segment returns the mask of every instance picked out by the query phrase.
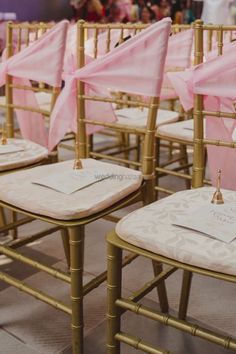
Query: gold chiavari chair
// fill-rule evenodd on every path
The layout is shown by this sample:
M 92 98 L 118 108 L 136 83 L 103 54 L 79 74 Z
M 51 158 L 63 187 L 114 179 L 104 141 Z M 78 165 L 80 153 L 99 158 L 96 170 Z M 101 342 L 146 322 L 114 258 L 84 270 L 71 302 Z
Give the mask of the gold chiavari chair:
M 5 113 L 4 119 L 6 123 L 2 122 L 2 135 L 6 137 L 1 139 L 1 144 L 8 144 L 22 148 L 22 150 L 14 153 L 6 154 L 1 155 L 0 164 L 0 175 L 16 171 L 23 168 L 27 168 L 57 160 L 57 151 L 52 152 L 49 157 L 48 150 L 44 147 L 31 141 L 27 140 L 21 138 L 19 130 L 15 123 L 15 113 L 17 109 L 23 112 L 34 112 L 42 114 L 46 121 L 49 119 L 53 108 L 60 91 L 60 87 L 50 87 L 42 82 L 31 82 L 31 86 L 15 83 L 13 76 L 7 75 L 5 87 L 5 96 L 1 97 L 0 107 Z M 7 28 L 7 42 L 5 55 L 7 59 L 15 55 L 35 41 L 44 33 L 53 27 L 52 24 L 40 23 L 31 24 L 29 23 L 20 23 L 16 24 L 8 21 Z M 6 222 L 3 209 L 1 207 L 1 233 L 7 233 L 9 230 L 13 232 L 13 240 L 9 243 L 14 247 L 18 247 L 44 236 L 57 230 L 54 228 L 25 238 L 17 239 L 17 228 L 33 220 L 28 217 L 17 220 L 17 215 L 14 211 L 12 214 L 12 221 Z M 20 105 L 15 103 L 13 97 L 13 90 L 29 91 L 34 92 L 40 108 L 33 107 L 24 102 Z
M 228 282 L 236 283 L 235 252 L 235 241 L 230 244 L 203 236 L 188 229 L 179 228 L 173 225 L 180 215 L 188 220 L 192 209 L 209 205 L 210 208 L 212 199 L 216 202 L 222 202 L 219 184 L 215 193 L 214 187 L 203 187 L 205 166 L 204 159 L 205 155 L 204 146 L 212 146 L 225 147 L 232 149 L 236 147 L 235 141 L 224 141 L 204 138 L 204 115 L 220 119 L 225 118 L 235 119 L 235 113 L 219 111 L 209 111 L 204 108 L 203 94 L 194 94 L 194 152 L 192 190 L 181 191 L 161 200 L 157 201 L 126 216 L 117 225 L 116 230 L 108 234 L 108 297 L 107 320 L 108 333 L 107 342 L 107 354 L 120 354 L 120 342 L 124 343 L 147 353 L 170 353 L 168 351 L 155 347 L 146 342 L 142 339 L 121 331 L 121 319 L 124 312 L 129 311 L 198 337 L 232 350 L 236 352 L 236 340 L 222 333 L 218 333 L 208 328 L 192 323 L 186 319 L 187 307 L 192 277 L 194 273 Z M 123 250 L 133 252 L 139 255 L 166 265 L 165 270 L 127 298 L 122 296 L 122 271 L 120 264 Z M 143 305 L 140 301 L 146 295 L 161 281 L 179 269 L 183 270 L 184 277 L 179 314 L 178 318 Z M 213 30 L 222 31 L 236 30 L 234 26 L 203 25 L 203 21 L 197 20 L 195 24 L 195 56 L 203 63 L 203 31 Z M 235 203 L 236 196 L 234 191 L 224 190 L 223 195 L 227 203 Z M 222 59 L 222 69 L 224 64 Z
M 130 107 L 125 101 L 123 105 L 117 104 L 117 108 L 115 111 L 118 120 L 113 124 L 105 125 L 106 129 L 98 133 L 115 137 L 116 141 L 97 148 L 95 147 L 93 135 L 89 138 L 90 152 L 90 156 L 94 158 L 107 160 L 117 162 L 136 169 L 140 168 L 140 164 L 143 136 L 141 132 L 145 126 L 147 117 L 147 110 L 138 104 L 142 101 L 142 97 L 136 96 L 137 106 Z M 110 51 L 114 46 L 135 35 L 147 27 L 147 25 L 139 24 L 112 24 L 106 25 L 100 24 L 84 23 L 85 32 L 92 31 L 93 35 L 89 38 L 90 46 L 89 55 L 96 58 Z M 157 125 L 167 124 L 175 122 L 179 120 L 182 115 L 178 112 L 174 111 L 174 103 L 178 98 L 177 96 L 168 100 L 171 110 L 165 109 L 159 109 L 157 121 Z M 172 34 L 176 34 L 180 32 L 192 28 L 188 25 L 172 25 Z M 128 101 L 129 93 L 113 92 L 113 95 L 119 99 L 123 95 Z M 106 48 L 101 47 L 99 36 L 102 32 L 103 40 L 106 44 Z M 131 157 L 130 152 L 134 151 L 134 156 Z M 119 130 L 119 135 L 113 132 Z M 115 37 L 113 33 L 117 33 Z M 163 89 L 168 90 L 168 88 Z M 94 136 L 96 138 L 96 133 Z
M 155 189 L 157 193 L 161 192 L 168 195 L 172 195 L 175 191 L 165 186 L 165 181 L 160 187 L 160 181 L 161 177 L 171 176 L 179 178 L 185 181 L 185 187 L 189 188 L 191 187 L 192 173 L 191 174 L 192 166 L 191 155 L 194 143 L 193 140 L 193 121 L 191 111 L 185 114 L 190 116 L 190 119 L 186 119 L 170 124 L 161 125 L 158 129 L 156 135 L 156 144 L 157 148 L 156 161 L 156 184 Z M 204 55 L 206 60 L 214 49 L 216 56 L 222 54 L 224 50 L 224 43 L 230 42 L 234 41 L 235 33 L 235 29 L 233 28 L 222 31 L 222 27 L 220 25 L 217 27 L 210 27 L 204 31 Z M 166 161 L 160 162 L 159 155 L 160 157 L 160 142 L 168 142 L 175 146 L 175 149 L 173 149 L 176 153 L 170 160 L 169 157 Z M 194 65 L 197 65 L 201 62 L 199 57 L 194 57 Z M 206 185 L 210 184 L 209 180 L 204 179 Z M 177 162 L 181 163 L 176 166 Z M 178 149 L 176 146 L 178 143 Z
M 29 265 L 71 285 L 71 307 L 37 289 L 33 288 L 26 284 L 0 271 L 0 279 L 5 282 L 66 313 L 71 315 L 72 331 L 73 354 L 83 354 L 83 297 L 101 284 L 107 278 L 107 271 L 101 274 L 83 287 L 84 233 L 86 225 L 137 200 L 143 194 L 146 202 L 150 202 L 153 194 L 153 178 L 154 167 L 153 163 L 155 126 L 159 101 L 158 97 L 153 97 L 147 102 L 141 104 L 149 110 L 146 129 L 143 160 L 141 165 L 142 173 L 124 167 L 106 163 L 91 159 L 87 159 L 88 153 L 86 139 L 86 124 L 93 124 L 91 120 L 87 121 L 85 101 L 117 103 L 123 104 L 123 100 L 114 100 L 110 97 L 102 97 L 85 95 L 85 84 L 79 80 L 77 84 L 78 104 L 78 116 L 76 140 L 76 160 L 41 166 L 10 174 L 8 178 L 0 176 L 1 193 L 0 199 L 0 205 L 6 208 L 40 220 L 48 222 L 58 227 L 66 228 L 69 232 L 70 248 L 70 275 L 24 256 L 9 247 L 0 245 L 0 252 L 6 256 Z M 64 172 L 74 168 L 79 170 L 81 164 L 85 173 L 91 171 L 104 174 L 108 173 L 118 177 L 117 178 L 105 179 L 86 188 L 69 195 L 31 183 L 37 178 L 54 174 L 60 175 Z M 159 52 L 160 61 L 157 65 L 161 67 L 165 57 L 170 26 L 170 22 L 166 19 L 163 23 L 155 24 L 156 28 L 157 41 L 162 38 L 162 48 Z M 78 65 L 80 69 L 84 66 L 84 23 L 78 21 Z M 158 290 L 161 300 L 166 297 L 164 284 L 160 284 Z M 127 264 L 137 257 L 134 255 L 130 255 L 124 259 L 123 265 Z M 6 190 L 12 191 L 8 195 L 13 196 L 14 200 L 9 200 L 7 196 L 2 194 Z M 127 104 L 136 105 L 136 101 L 131 98 Z M 126 50 L 129 54 L 129 45 Z M 156 266 L 155 271 L 159 272 Z M 142 174 L 144 179 L 142 184 Z

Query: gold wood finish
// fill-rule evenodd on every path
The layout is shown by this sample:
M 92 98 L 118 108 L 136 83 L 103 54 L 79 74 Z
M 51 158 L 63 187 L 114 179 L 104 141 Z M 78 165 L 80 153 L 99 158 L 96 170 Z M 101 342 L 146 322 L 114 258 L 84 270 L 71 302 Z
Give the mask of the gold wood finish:
M 71 292 L 72 314 L 72 324 L 71 322 L 72 331 L 73 354 L 83 354 L 83 277 L 84 243 L 84 226 L 80 226 L 75 227 L 69 229 L 70 244 L 71 266 L 70 264 L 71 282 Z
M 11 76 L 7 74 L 6 79 L 6 84 L 5 88 L 7 105 L 6 106 L 6 121 L 7 137 L 9 138 L 13 138 L 14 136 L 14 124 L 13 126 L 14 114 L 13 107 L 11 106 L 13 103 L 13 91 L 11 87 L 13 80 Z M 6 52 L 7 58 L 10 58 L 13 54 L 13 35 L 12 24 L 10 21 L 7 25 L 7 32 L 6 47 L 7 51 Z
M 90 292 L 105 280 L 107 276 L 105 272 L 101 274 L 95 279 L 83 286 L 84 233 L 84 229 L 87 224 L 112 213 L 115 211 L 141 199 L 144 189 L 146 189 L 145 202 L 147 203 L 153 200 L 153 191 L 151 187 L 153 181 L 154 171 L 154 140 L 156 120 L 156 115 L 158 107 L 158 98 L 153 97 L 145 106 L 149 109 L 149 113 L 147 123 L 147 127 L 141 131 L 144 142 L 142 162 L 134 167 L 141 167 L 144 177 L 144 181 L 140 189 L 134 192 L 108 208 L 88 217 L 82 219 L 65 221 L 34 214 L 27 210 L 22 210 L 15 206 L 0 201 L 0 205 L 12 211 L 23 214 L 28 217 L 48 222 L 52 224 L 57 228 L 63 228 L 62 232 L 67 251 L 67 259 L 70 264 L 70 276 L 52 268 L 30 259 L 22 256 L 13 249 L 21 245 L 18 240 L 15 240 L 11 249 L 2 247 L 1 252 L 15 259 L 17 259 L 60 280 L 71 282 L 71 308 L 67 307 L 56 299 L 52 298 L 38 290 L 32 289 L 27 285 L 20 282 L 12 278 L 6 274 L 1 274 L 0 278 L 4 281 L 29 294 L 71 315 L 72 332 L 73 350 L 73 354 L 83 354 L 83 296 Z M 76 135 L 76 160 L 87 157 L 86 118 L 85 99 L 98 100 L 108 102 L 108 99 L 89 97 L 85 97 L 84 86 L 83 82 L 78 82 L 78 129 Z M 78 67 L 84 66 L 84 45 L 85 29 L 94 28 L 95 24 L 87 24 L 80 20 L 77 25 L 77 37 Z M 115 311 L 114 302 L 120 296 L 119 292 L 120 286 L 119 274 L 122 271 L 118 270 L 114 278 L 111 271 L 108 275 L 109 280 L 112 284 L 111 291 L 113 298 L 109 312 Z M 124 35 L 124 29 L 140 30 L 143 27 L 139 25 L 132 25 L 113 24 L 109 25 L 96 25 L 98 29 L 121 29 Z M 114 257 L 119 268 L 129 263 L 136 258 L 135 252 L 122 262 L 121 255 L 121 251 L 111 250 L 111 257 Z M 158 286 L 165 280 L 165 275 L 160 268 L 156 270 L 157 277 L 151 287 Z M 112 313 L 110 319 L 116 330 L 119 330 L 119 316 L 113 317 Z M 116 353 L 116 345 L 119 342 L 112 337 L 110 345 L 111 353 Z M 144 289 L 135 295 L 137 298 L 148 289 Z M 129 104 L 131 105 L 133 101 L 137 101 L 137 98 L 131 96 Z M 127 98 L 122 96 L 121 103 L 127 104 Z M 68 250 L 68 236 L 70 245 Z M 110 45 L 108 37 L 107 45 Z M 163 289 L 159 290 L 163 293 Z
M 127 334 L 123 332 L 120 332 L 116 334 L 115 338 L 121 342 L 122 342 L 133 347 L 138 350 L 141 350 L 147 353 L 154 354 L 171 354 L 170 352 L 165 350 L 159 349 L 147 343 L 140 338 L 133 336 Z
M 200 95 L 195 95 L 194 100 L 194 146 L 193 169 L 193 173 L 192 186 L 195 188 L 201 187 L 203 185 L 204 171 L 204 154 L 203 143 L 202 143 L 204 135 L 203 134 L 203 116 L 202 112 L 203 108 L 203 97 Z M 194 53 L 195 57 L 194 61 L 195 65 L 197 65 L 203 62 L 203 23 L 200 19 L 195 22 L 195 51 Z M 196 142 L 198 139 L 199 143 Z
M 115 336 L 120 330 L 120 313 L 117 308 L 116 304 L 116 300 L 121 297 L 121 267 L 122 253 L 121 249 L 110 243 L 108 245 L 108 253 L 107 257 L 108 267 L 107 293 L 108 298 L 107 317 L 108 334 L 107 343 L 107 354 L 116 354 L 120 353 L 120 343 L 116 340 Z
M 78 81 L 77 87 L 78 91 L 78 98 L 77 102 L 78 106 L 77 113 L 78 114 L 77 121 L 76 145 L 76 153 L 75 168 L 83 168 L 79 158 L 87 158 L 86 147 L 86 127 L 84 122 L 85 116 L 85 102 L 82 97 L 84 94 L 84 84 L 82 81 Z M 78 37 L 77 45 L 77 51 L 78 55 L 77 56 L 78 60 L 77 64 L 78 68 L 83 67 L 85 62 L 84 49 L 84 21 L 78 21 L 77 32 L 77 39 Z
M 234 339 L 188 322 L 186 318 L 188 304 L 192 278 L 193 273 L 211 277 L 223 281 L 227 281 L 236 284 L 236 275 L 218 272 L 210 269 L 201 268 L 193 265 L 180 262 L 135 246 L 119 238 L 114 231 L 109 233 L 107 238 L 108 244 L 108 249 L 118 253 L 124 250 L 132 252 L 150 259 L 157 264 L 165 264 L 184 271 L 180 305 L 178 318 L 156 311 L 137 302 L 152 289 L 155 280 L 151 280 L 148 284 L 133 294 L 127 299 L 121 298 L 117 298 L 121 293 L 121 288 L 116 288 L 116 301 L 108 291 L 108 302 L 112 309 L 113 318 L 118 318 L 120 324 L 120 315 L 126 311 L 130 311 L 161 323 L 183 331 L 197 337 L 204 339 L 228 349 L 236 351 L 236 340 Z M 204 139 L 204 132 L 203 117 L 209 113 L 204 108 L 202 95 L 195 94 L 194 103 L 194 157 L 192 186 L 195 188 L 203 186 L 204 180 L 204 171 L 205 165 L 204 158 L 205 152 L 204 148 L 206 144 L 232 148 L 236 148 L 236 142 L 232 142 Z M 219 26 L 203 25 L 202 21 L 198 20 L 195 24 L 195 64 L 200 64 L 203 60 L 203 35 L 204 31 L 210 31 L 209 38 L 213 37 L 213 31 L 217 31 L 218 41 L 218 48 L 219 54 L 222 54 L 223 46 L 224 31 L 235 31 L 236 27 L 228 26 Z M 115 321 L 108 326 L 108 343 L 116 343 L 117 350 L 113 352 L 119 354 L 118 345 L 116 341 L 120 341 L 149 353 L 162 353 L 162 349 L 154 348 L 148 343 L 141 347 L 143 342 L 141 338 L 132 337 L 128 334 L 120 332 L 116 322 Z M 111 258 L 108 264 L 108 272 L 111 272 L 110 278 L 117 287 L 119 286 L 121 276 L 118 262 Z M 210 112 L 209 116 L 214 116 L 219 119 L 223 117 L 231 118 L 235 119 L 235 114 L 228 114 L 224 112 Z M 217 192 L 219 195 L 220 187 L 220 179 L 218 175 L 218 181 Z M 163 169 L 157 169 L 162 173 Z
M 84 119 L 85 124 L 93 124 L 106 127 L 116 132 L 120 132 L 126 138 L 121 141 L 118 140 L 117 148 L 110 152 L 108 147 L 102 151 L 94 150 L 90 151 L 90 156 L 99 159 L 106 159 L 117 163 L 121 163 L 128 167 L 133 167 L 137 169 L 140 166 L 139 162 L 142 157 L 139 156 L 143 153 L 141 146 L 141 139 L 144 139 L 145 134 L 145 130 L 138 127 L 124 125 L 117 123 L 109 123 L 92 120 Z M 93 57 L 96 58 L 98 54 L 98 36 L 106 30 L 107 35 L 106 40 L 106 52 L 108 52 L 112 49 L 110 45 L 111 41 L 111 34 L 113 30 L 119 30 L 120 38 L 118 42 L 119 44 L 123 42 L 126 35 L 125 30 L 129 30 L 130 35 L 135 35 L 147 27 L 147 25 L 141 24 L 100 24 L 84 23 L 85 30 L 92 29 L 94 30 L 93 35 L 94 48 L 93 53 Z M 83 95 L 84 100 L 100 101 L 105 102 L 116 103 L 119 108 L 130 107 L 138 107 L 141 109 L 145 107 L 149 108 L 149 103 L 143 102 L 140 99 L 137 95 L 127 95 L 127 93 L 117 92 L 113 93 L 115 98 L 105 98 Z M 189 25 L 172 25 L 172 33 L 176 33 L 191 28 Z M 153 200 L 154 192 L 154 181 L 146 183 L 149 186 L 148 199 Z M 134 144 L 129 142 L 130 138 L 130 134 L 134 135 L 136 139 L 136 143 Z M 131 159 L 131 155 L 129 152 L 133 150 L 135 151 L 135 158 Z M 181 69 L 178 67 L 169 69 L 175 71 Z M 124 158 L 117 156 L 121 154 L 124 154 Z M 173 105 L 175 100 L 171 100 L 171 104 Z
M 148 291 L 142 290 L 138 291 L 126 299 L 119 297 L 121 293 L 121 287 L 119 287 L 121 277 L 119 265 L 115 259 L 114 254 L 118 254 L 123 250 L 131 251 L 140 256 L 144 256 L 156 262 L 163 263 L 175 267 L 167 272 L 166 277 L 173 273 L 178 268 L 184 269 L 184 282 L 188 292 L 190 289 L 191 277 L 192 271 L 205 276 L 210 276 L 217 279 L 230 281 L 236 284 L 236 277 L 234 276 L 208 270 L 179 262 L 151 252 L 132 245 L 122 240 L 113 231 L 108 234 L 108 274 L 110 274 L 108 280 L 108 309 L 108 314 L 112 315 L 113 322 L 108 320 L 108 332 L 107 343 L 113 343 L 114 347 L 114 351 L 110 351 L 109 345 L 106 353 L 113 354 L 120 354 L 119 347 L 117 340 L 121 341 L 131 346 L 137 346 L 137 339 L 128 340 L 129 335 L 125 334 L 124 338 L 119 331 L 120 321 L 120 314 L 128 310 L 144 316 L 172 327 L 222 346 L 228 349 L 236 350 L 236 340 L 226 336 L 214 332 L 204 328 L 162 313 L 137 303 L 144 296 L 154 288 L 150 285 L 155 281 L 150 281 L 147 285 L 142 288 Z M 141 349 L 148 353 L 157 353 L 153 350 L 161 350 L 158 348 L 154 348 L 149 344 L 145 343 L 146 347 Z M 181 308 L 179 317 L 185 318 L 186 313 L 185 308 Z M 115 296 L 109 292 L 116 288 Z M 143 342 L 139 337 L 138 343 Z
M 40 113 L 45 117 L 49 117 L 53 108 L 60 91 L 60 87 L 48 87 L 46 88 L 40 83 L 33 82 L 31 86 L 17 84 L 13 83 L 13 78 L 7 74 L 5 87 L 6 103 L 0 106 L 6 108 L 6 136 L 5 138 L 5 128 L 3 136 L 2 143 L 6 143 L 6 138 L 6 137 L 12 138 L 14 137 L 15 130 L 14 125 L 14 111 L 18 109 L 24 111 Z M 52 25 L 42 23 L 38 23 L 33 25 L 27 23 L 21 24 L 15 24 L 11 22 L 8 22 L 7 27 L 7 59 L 14 55 L 14 50 L 20 51 L 24 47 L 29 45 L 29 38 L 30 34 L 35 33 L 34 40 L 38 39 L 39 33 L 43 33 L 52 27 Z M 13 100 L 13 89 L 19 89 L 23 91 L 31 91 L 37 93 L 43 92 L 46 93 L 51 94 L 51 102 L 49 110 L 32 107 L 27 105 L 16 105 Z M 9 224 L 4 226 L 4 230 L 12 230 L 14 239 L 17 239 L 17 226 L 21 225 L 22 219 L 18 224 L 17 215 L 13 212 L 12 216 L 13 220 Z M 34 164 L 30 164 L 24 168 L 33 167 L 43 163 L 48 163 L 50 159 L 44 159 L 44 160 Z M 6 171 L 2 173 L 11 173 L 22 168 Z M 27 34 L 26 44 L 24 41 L 25 34 Z M 55 158 L 57 161 L 57 152 L 55 152 L 54 160 Z M 17 39 L 15 44 L 13 40 Z M 27 242 L 25 238 L 23 242 Z M 30 238 L 26 238 L 30 241 Z
M 52 297 L 28 285 L 23 282 L 18 280 L 11 276 L 4 274 L 6 273 L 0 272 L 0 280 L 1 280 L 14 287 L 34 297 L 39 300 L 44 302 L 51 306 L 68 314 L 71 314 L 71 310 L 68 306 L 63 303 L 59 301 L 57 301 Z

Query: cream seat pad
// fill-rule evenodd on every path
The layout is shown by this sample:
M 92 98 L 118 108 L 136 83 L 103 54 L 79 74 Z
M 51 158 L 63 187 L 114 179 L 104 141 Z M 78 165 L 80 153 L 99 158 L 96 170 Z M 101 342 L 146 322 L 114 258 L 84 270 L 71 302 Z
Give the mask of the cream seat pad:
M 127 125 L 128 126 L 141 128 L 145 128 L 146 126 L 148 113 L 148 109 L 146 108 L 145 107 L 142 111 L 140 108 L 123 108 L 125 109 L 120 109 L 115 111 L 118 121 L 117 119 L 117 124 Z M 157 126 L 159 126 L 163 124 L 166 124 L 178 121 L 179 117 L 179 113 L 177 112 L 166 110 L 159 109 L 158 111 L 157 120 Z
M 158 128 L 157 134 L 164 137 L 176 138 L 187 141 L 188 142 L 193 142 L 194 128 L 194 124 L 193 119 L 188 119 L 190 120 L 180 121 L 175 123 L 168 125 L 170 124 L 163 125 Z M 205 130 L 205 126 L 206 122 L 204 119 L 204 132 Z
M 117 224 L 116 231 L 119 237 L 133 245 L 143 248 L 157 254 L 165 256 L 181 262 L 229 274 L 236 274 L 236 239 L 228 244 L 192 231 L 172 225 L 175 221 L 177 217 L 184 217 L 188 218 L 190 207 L 200 208 L 203 203 L 210 203 L 215 188 L 208 187 L 182 191 L 153 203 L 145 207 L 135 211 L 125 217 Z M 236 192 L 222 190 L 225 201 L 236 202 Z
M 101 171 L 105 176 L 112 173 L 113 177 L 105 179 L 69 195 L 64 194 L 43 186 L 31 183 L 31 181 L 57 173 L 59 174 L 67 169 L 73 169 L 73 160 L 47 165 L 37 167 L 18 172 L 5 176 L 0 176 L 0 199 L 3 201 L 30 212 L 58 219 L 65 220 L 77 219 L 91 215 L 104 209 L 110 206 L 138 189 L 142 182 L 142 177 L 141 172 L 91 159 L 84 159 L 83 164 L 84 170 Z
M 191 142 L 193 141 L 193 119 L 188 119 L 190 120 L 181 121 L 171 124 L 163 125 L 158 128 L 157 134 L 164 137 L 177 138 L 183 140 L 185 140 Z
M 39 162 L 48 156 L 48 150 L 40 145 L 28 140 L 20 139 L 7 139 L 7 143 L 23 149 L 24 150 L 12 153 L 0 154 L 0 172 L 6 171 L 27 166 L 31 165 L 35 163 Z

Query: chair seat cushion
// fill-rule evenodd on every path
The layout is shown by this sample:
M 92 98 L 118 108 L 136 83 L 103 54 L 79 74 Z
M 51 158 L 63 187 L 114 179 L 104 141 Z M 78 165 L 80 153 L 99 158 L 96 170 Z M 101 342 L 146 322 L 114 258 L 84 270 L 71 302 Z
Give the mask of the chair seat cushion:
M 113 177 L 105 179 L 69 195 L 61 193 L 49 188 L 35 184 L 30 181 L 49 176 L 51 174 L 59 174 L 63 172 L 67 169 L 73 169 L 73 160 L 47 165 L 45 165 L 6 175 L 0 176 L 0 200 L 27 211 L 56 219 L 67 220 L 77 219 L 91 215 L 107 208 L 138 189 L 142 182 L 142 177 L 141 172 L 129 169 L 124 167 L 90 159 L 83 160 L 84 171 L 88 170 L 89 172 L 94 171 L 95 173 L 102 170 L 103 175 L 113 174 Z
M 120 109 L 115 111 L 117 118 L 117 123 L 120 124 L 133 127 L 144 128 L 146 127 L 147 117 L 148 113 L 148 109 L 146 108 L 145 107 L 142 111 L 140 108 L 126 108 L 124 109 Z M 166 110 L 159 109 L 158 111 L 157 120 L 157 126 L 159 126 L 163 124 L 166 124 L 178 121 L 179 117 L 179 113 L 177 112 Z
M 23 149 L 22 151 L 14 152 L 15 153 L 0 154 L 0 172 L 8 171 L 10 170 L 28 166 L 41 161 L 48 156 L 48 150 L 40 145 L 35 143 L 28 140 L 20 139 L 8 139 L 8 144 L 11 144 L 15 146 Z
M 163 125 L 158 128 L 157 134 L 163 137 L 166 137 L 179 139 L 184 140 L 188 142 L 192 142 L 193 140 L 193 119 L 188 119 L 190 120 L 180 121 L 175 123 L 168 125 L 170 124 Z
M 172 225 L 175 221 L 177 217 L 184 217 L 188 218 L 190 207 L 200 208 L 203 203 L 210 203 L 215 188 L 207 187 L 189 190 L 182 191 L 153 203 L 145 207 L 135 211 L 125 217 L 117 224 L 116 231 L 119 237 L 131 244 L 152 252 L 181 262 L 216 271 L 229 274 L 236 274 L 236 239 L 229 244 L 214 239 L 193 231 Z M 223 190 L 225 202 L 236 202 L 236 192 Z

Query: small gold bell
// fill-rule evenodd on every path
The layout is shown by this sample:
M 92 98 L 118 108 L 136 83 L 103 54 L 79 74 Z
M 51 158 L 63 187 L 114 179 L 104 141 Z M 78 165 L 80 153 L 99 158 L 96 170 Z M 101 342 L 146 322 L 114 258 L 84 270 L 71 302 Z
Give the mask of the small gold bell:
M 80 159 L 75 159 L 73 169 L 77 169 L 75 170 L 82 169 L 83 168 L 82 163 Z
M 6 145 L 7 143 L 7 139 L 5 125 L 3 122 L 2 127 L 2 134 L 1 141 L 1 145 Z
M 219 168 L 217 176 L 217 185 L 216 190 L 213 195 L 211 202 L 211 203 L 216 204 L 224 204 L 224 201 L 223 196 L 220 190 L 221 182 L 221 171 Z

